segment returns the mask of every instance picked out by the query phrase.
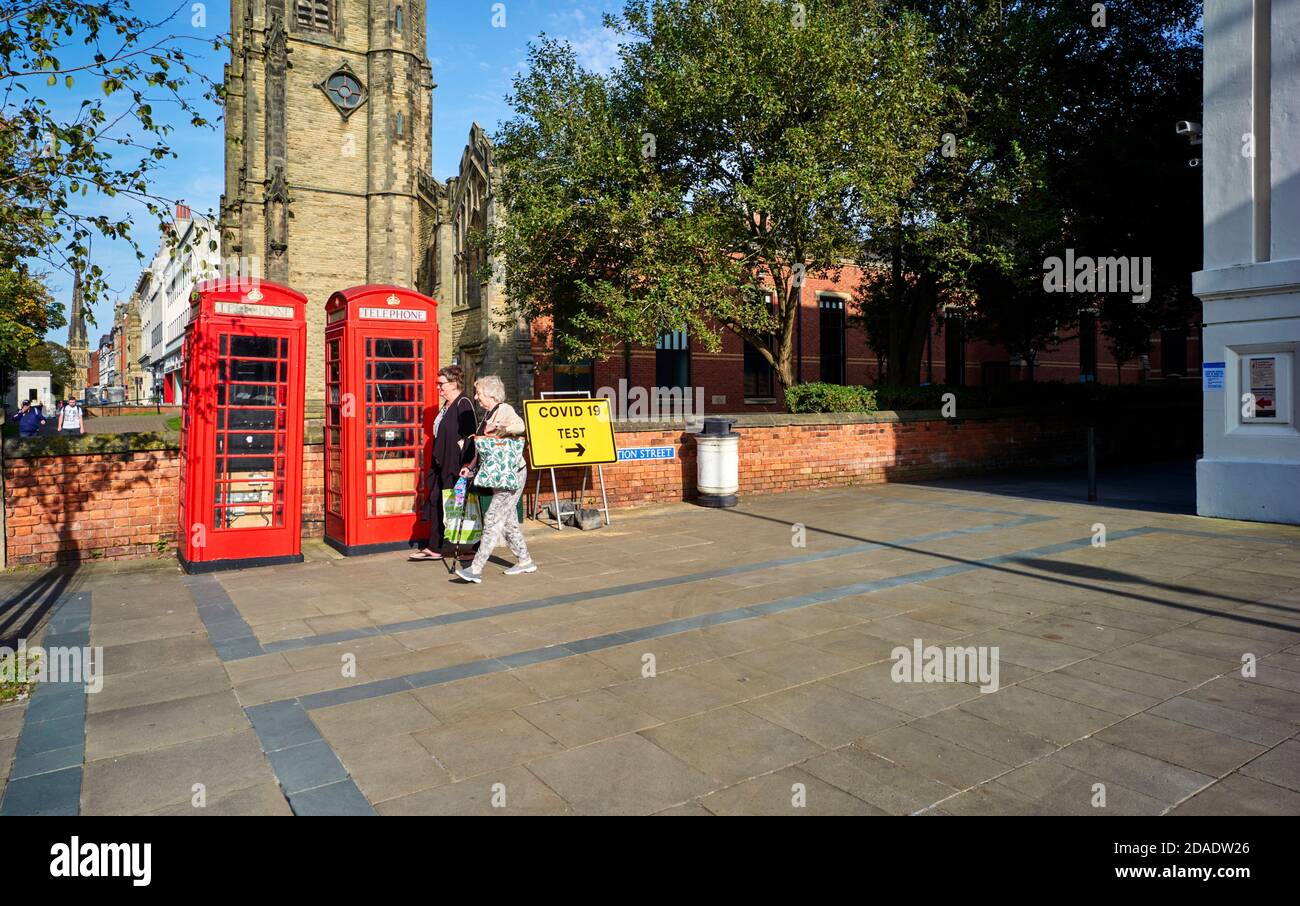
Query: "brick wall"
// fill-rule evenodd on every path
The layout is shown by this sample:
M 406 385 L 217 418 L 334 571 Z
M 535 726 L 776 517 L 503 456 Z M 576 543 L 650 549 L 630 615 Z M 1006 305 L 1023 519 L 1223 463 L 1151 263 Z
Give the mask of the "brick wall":
M 163 449 L 123 453 L 52 456 L 8 460 L 4 464 L 7 547 L 10 565 L 41 564 L 88 559 L 123 559 L 154 555 L 175 548 L 178 495 L 178 450 Z
M 896 421 L 887 413 L 876 420 L 836 424 L 816 421 L 816 416 L 778 416 L 741 420 L 739 448 L 740 492 L 741 496 L 841 485 L 924 479 L 974 472 L 1077 461 L 1082 453 L 1082 429 L 1063 419 L 1039 419 L 1023 416 L 982 419 Z M 607 493 L 611 508 L 681 501 L 695 496 L 697 468 L 694 439 L 680 430 L 661 429 L 648 431 L 620 431 L 617 436 L 619 448 L 673 446 L 674 460 L 625 461 L 604 466 Z M 561 494 L 580 488 L 584 470 L 568 469 L 555 472 Z M 587 505 L 599 505 L 599 484 L 595 468 L 587 469 Z M 542 471 L 542 504 L 551 501 L 550 473 Z M 527 491 L 529 502 L 536 488 L 536 475 L 531 473 Z M 767 421 L 771 424 L 744 424 L 748 421 Z
M 868 415 L 753 415 L 740 417 L 740 494 L 744 496 L 837 485 L 921 479 L 976 472 L 1077 462 L 1083 454 L 1083 428 L 1072 418 L 984 412 L 954 420 L 876 413 Z M 160 541 L 167 551 L 175 550 L 179 451 L 169 447 L 131 452 L 40 452 L 39 442 L 10 440 L 5 461 L 6 530 L 10 565 L 41 564 L 88 559 L 120 559 L 155 555 Z M 695 441 L 677 425 L 622 425 L 617 437 L 620 448 L 673 446 L 673 460 L 625 461 L 604 466 L 609 506 L 619 508 L 680 501 L 695 496 Z M 304 449 L 303 537 L 321 537 L 323 530 L 323 447 L 311 442 Z M 1122 448 L 1165 457 L 1189 452 L 1166 442 L 1174 433 L 1150 412 L 1141 418 L 1148 435 L 1124 434 Z M 571 469 L 556 472 L 561 493 L 579 487 L 583 470 Z M 589 506 L 600 501 L 594 468 L 589 470 L 586 501 Z M 550 501 L 550 475 L 542 471 L 542 500 Z M 530 475 L 527 491 L 530 507 L 538 476 Z

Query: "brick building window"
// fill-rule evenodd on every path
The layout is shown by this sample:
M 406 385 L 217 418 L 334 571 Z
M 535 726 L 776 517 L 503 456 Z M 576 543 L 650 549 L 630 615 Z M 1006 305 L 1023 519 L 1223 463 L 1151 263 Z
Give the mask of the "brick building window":
M 299 27 L 326 30 L 332 30 L 332 0 L 295 0 L 295 6 L 296 22 Z
M 595 393 L 593 359 L 566 360 L 557 355 L 553 365 L 553 390 L 564 392 L 582 392 Z
M 821 364 L 821 382 L 839 384 L 845 383 L 845 361 L 846 357 L 845 340 L 845 300 L 835 297 L 824 296 L 819 298 L 820 316 L 820 339 L 819 352 Z
M 594 393 L 594 360 L 590 358 L 572 358 L 562 353 L 560 339 L 566 332 L 566 322 L 557 318 L 557 322 L 552 330 L 551 341 L 553 353 L 552 367 L 553 375 L 553 390 L 567 392 L 583 392 Z
M 774 369 L 763 356 L 761 352 L 750 343 L 742 338 L 743 354 L 743 395 L 746 401 L 768 400 L 775 398 L 775 388 Z M 775 302 L 773 294 L 765 293 L 768 307 L 775 315 Z M 774 337 L 770 335 L 766 338 L 768 349 L 772 350 Z
M 1161 330 L 1161 370 L 1162 376 L 1185 376 L 1187 372 L 1187 328 L 1177 328 Z
M 1097 378 L 1097 321 L 1095 313 L 1088 311 L 1080 313 L 1079 332 L 1079 354 L 1080 382 L 1095 382 Z
M 677 387 L 686 388 L 690 383 L 690 365 L 689 336 L 685 329 L 673 331 L 665 331 L 660 334 L 656 344 L 656 367 L 655 386 L 669 388 Z
M 945 383 L 952 386 L 965 386 L 965 327 L 963 318 L 959 315 L 950 314 L 945 317 L 943 325 L 945 348 Z

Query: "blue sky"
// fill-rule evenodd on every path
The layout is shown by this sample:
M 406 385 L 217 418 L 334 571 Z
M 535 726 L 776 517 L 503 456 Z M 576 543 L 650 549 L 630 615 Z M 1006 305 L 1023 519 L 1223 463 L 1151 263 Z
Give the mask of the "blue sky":
M 514 76 L 524 68 L 528 43 L 542 33 L 570 41 L 583 65 L 605 72 L 617 61 L 617 36 L 602 27 L 601 14 L 621 10 L 621 0 L 505 0 L 505 27 L 493 27 L 493 1 L 427 0 L 427 32 L 434 82 L 433 175 L 442 181 L 456 172 L 471 124 L 476 120 L 491 134 L 511 113 L 505 101 Z M 205 111 L 217 124 L 216 129 L 195 129 L 179 117 L 157 116 L 160 120 L 179 124 L 167 140 L 179 157 L 165 162 L 155 174 L 152 189 L 163 197 L 183 199 L 195 212 L 215 211 L 223 189 L 222 128 L 219 108 L 209 107 Z M 212 50 L 210 40 L 229 31 L 229 1 L 132 0 L 132 8 L 140 17 L 157 21 L 178 10 L 169 31 L 209 39 L 206 47 L 194 41 L 197 51 L 193 64 L 208 77 L 219 81 L 229 52 Z M 92 348 L 110 325 L 113 302 L 128 296 L 142 267 L 128 244 L 97 238 L 93 245 L 93 258 L 105 271 L 112 291 L 93 308 L 99 326 L 87 328 Z M 151 255 L 159 242 L 156 225 L 146 210 L 123 199 L 94 198 L 86 199 L 88 210 L 113 212 L 136 211 L 133 233 L 145 255 Z M 72 88 L 32 86 L 62 110 L 74 111 L 83 98 L 98 94 L 98 86 L 88 80 Z M 71 278 L 57 272 L 48 275 L 55 298 L 66 304 L 70 299 Z M 65 328 L 49 335 L 59 343 L 67 342 Z

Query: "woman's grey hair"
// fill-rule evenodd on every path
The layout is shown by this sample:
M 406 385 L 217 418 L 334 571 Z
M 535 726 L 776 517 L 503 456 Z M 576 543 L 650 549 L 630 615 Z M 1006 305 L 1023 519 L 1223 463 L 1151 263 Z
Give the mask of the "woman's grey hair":
M 503 381 L 496 375 L 487 375 L 476 380 L 474 385 L 476 390 L 489 399 L 498 404 L 504 402 L 506 398 L 506 393 Z

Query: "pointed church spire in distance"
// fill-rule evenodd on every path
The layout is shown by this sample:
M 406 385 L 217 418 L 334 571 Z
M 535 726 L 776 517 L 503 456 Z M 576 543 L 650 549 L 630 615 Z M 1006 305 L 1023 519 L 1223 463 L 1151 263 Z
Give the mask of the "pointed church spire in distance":
M 68 338 L 68 347 L 76 346 L 86 347 L 86 334 L 83 290 L 80 266 L 75 266 L 74 271 Z

